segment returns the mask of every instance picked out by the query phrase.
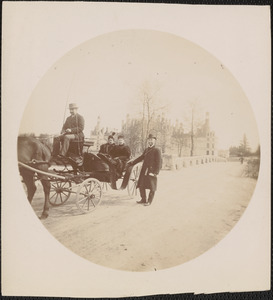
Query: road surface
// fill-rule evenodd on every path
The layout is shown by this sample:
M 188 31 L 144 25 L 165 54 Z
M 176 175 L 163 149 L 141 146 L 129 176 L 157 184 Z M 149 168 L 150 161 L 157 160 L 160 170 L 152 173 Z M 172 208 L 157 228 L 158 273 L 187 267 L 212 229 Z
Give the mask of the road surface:
M 158 178 L 158 189 L 153 204 L 147 207 L 135 203 L 139 198 L 132 199 L 128 196 L 127 191 L 117 191 L 109 190 L 104 193 L 102 202 L 96 210 L 89 214 L 80 214 L 71 196 L 63 206 L 50 208 L 50 216 L 42 222 L 52 235 L 65 246 L 80 256 L 97 264 L 116 269 L 130 271 L 147 271 L 158 270 L 175 266 L 188 261 L 200 255 L 209 249 L 225 237 L 237 222 L 248 205 L 256 185 L 256 180 L 249 178 L 242 177 L 243 166 L 237 162 L 228 162 L 226 163 L 213 163 L 185 168 L 178 171 L 161 171 Z M 32 204 L 32 206 L 37 216 L 41 214 L 43 203 L 43 194 L 39 190 Z

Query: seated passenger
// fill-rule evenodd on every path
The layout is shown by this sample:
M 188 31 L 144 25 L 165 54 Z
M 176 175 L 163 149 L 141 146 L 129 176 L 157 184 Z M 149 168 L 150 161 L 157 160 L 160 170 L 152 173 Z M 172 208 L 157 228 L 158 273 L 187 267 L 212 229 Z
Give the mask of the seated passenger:
M 111 152 L 115 146 L 114 139 L 114 137 L 113 137 L 115 133 L 112 133 L 112 134 L 108 136 L 108 142 L 100 146 L 99 154 L 110 155 Z
M 129 147 L 130 146 L 125 145 L 124 135 L 119 135 L 118 138 L 118 145 L 115 145 L 110 154 L 113 159 L 111 161 L 116 167 L 117 172 L 118 176 L 121 176 L 122 173 L 125 168 L 126 162 L 130 159 L 131 155 L 131 151 Z

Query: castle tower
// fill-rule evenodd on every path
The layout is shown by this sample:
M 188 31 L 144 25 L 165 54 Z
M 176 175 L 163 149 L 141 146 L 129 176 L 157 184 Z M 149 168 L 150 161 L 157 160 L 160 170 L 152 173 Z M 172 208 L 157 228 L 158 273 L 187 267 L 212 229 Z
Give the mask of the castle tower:
M 97 148 L 96 146 L 97 150 L 99 150 L 100 144 L 100 123 L 101 119 L 100 116 L 98 116 L 97 121 L 96 129 L 96 133 L 97 143 L 96 142 Z
M 95 133 L 98 134 L 100 130 L 100 124 L 101 120 L 100 115 L 99 117 L 98 115 L 97 122 L 95 129 Z
M 126 122 L 129 127 L 130 118 L 130 115 L 128 113 L 126 116 Z
M 210 132 L 210 123 L 209 116 L 210 118 L 209 113 L 210 112 L 206 112 L 205 127 L 204 125 L 205 132 L 206 134 Z

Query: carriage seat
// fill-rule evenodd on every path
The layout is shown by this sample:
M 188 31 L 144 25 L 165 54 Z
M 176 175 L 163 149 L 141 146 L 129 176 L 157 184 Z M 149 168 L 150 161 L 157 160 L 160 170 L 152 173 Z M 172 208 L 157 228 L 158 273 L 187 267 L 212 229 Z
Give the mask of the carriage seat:
M 96 155 L 103 160 L 103 161 L 107 163 L 110 168 L 110 171 L 114 172 L 117 178 L 121 178 L 123 174 L 126 170 L 126 161 L 118 160 L 116 160 L 107 155 L 101 154 L 100 153 Z
M 94 147 L 94 141 L 91 140 L 87 138 L 85 138 L 84 141 L 83 146 L 85 150 L 84 152 L 88 152 L 86 153 L 90 152 L 90 149 L 93 145 Z

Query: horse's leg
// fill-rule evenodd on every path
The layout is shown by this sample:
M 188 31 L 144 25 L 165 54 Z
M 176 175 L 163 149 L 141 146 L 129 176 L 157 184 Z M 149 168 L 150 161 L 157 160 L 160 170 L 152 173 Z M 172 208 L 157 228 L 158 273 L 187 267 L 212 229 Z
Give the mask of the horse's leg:
M 24 183 L 26 184 L 27 190 L 27 197 L 31 205 L 32 200 L 37 188 L 34 181 L 34 173 L 30 172 L 23 172 L 21 173 Z
M 44 219 L 48 217 L 49 209 L 49 199 L 50 189 L 51 185 L 49 180 L 45 179 L 41 179 L 41 182 L 43 186 L 45 198 L 44 203 L 44 207 L 43 212 L 40 218 L 40 219 Z

